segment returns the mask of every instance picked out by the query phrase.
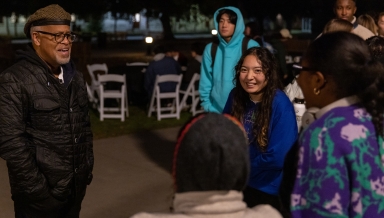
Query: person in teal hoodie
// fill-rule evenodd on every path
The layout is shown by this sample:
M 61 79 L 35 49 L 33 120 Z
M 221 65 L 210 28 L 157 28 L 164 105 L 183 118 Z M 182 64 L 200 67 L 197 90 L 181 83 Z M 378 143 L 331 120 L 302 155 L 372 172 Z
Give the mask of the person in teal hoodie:
M 213 43 L 209 43 L 205 48 L 201 68 L 201 75 L 199 87 L 200 97 L 202 102 L 201 105 L 205 111 L 220 113 L 223 111 L 226 101 L 230 92 L 234 87 L 233 81 L 235 74 L 235 67 L 242 54 L 242 46 L 244 35 L 245 24 L 241 13 L 239 9 L 231 6 L 218 9 L 214 14 L 215 19 L 214 21 L 215 27 L 219 32 L 218 37 L 219 43 L 213 60 L 211 51 Z M 259 46 L 257 42 L 249 39 L 247 48 Z

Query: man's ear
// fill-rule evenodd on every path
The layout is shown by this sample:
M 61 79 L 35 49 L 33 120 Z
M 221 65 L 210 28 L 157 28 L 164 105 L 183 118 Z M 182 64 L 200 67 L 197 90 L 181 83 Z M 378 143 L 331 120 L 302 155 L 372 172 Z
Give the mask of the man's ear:
M 31 39 L 33 44 L 37 46 L 40 46 L 40 39 L 37 32 L 33 32 L 31 35 Z

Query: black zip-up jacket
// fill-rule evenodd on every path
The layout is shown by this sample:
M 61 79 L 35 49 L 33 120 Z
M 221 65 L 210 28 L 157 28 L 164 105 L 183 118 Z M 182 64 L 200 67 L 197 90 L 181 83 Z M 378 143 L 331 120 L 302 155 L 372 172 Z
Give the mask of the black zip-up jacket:
M 75 70 L 72 62 L 62 66 L 64 73 L 65 83 L 60 84 L 59 79 L 55 78 L 47 64 L 40 59 L 30 46 L 26 51 L 18 51 L 17 63 L 0 74 L 0 157 L 6 160 L 11 187 L 12 197 L 15 201 L 21 199 L 33 202 L 53 197 L 59 200 L 66 200 L 69 195 L 74 196 L 83 193 L 92 179 L 92 172 L 94 159 L 93 152 L 93 137 L 91 132 L 88 108 L 88 101 L 85 82 L 81 73 Z

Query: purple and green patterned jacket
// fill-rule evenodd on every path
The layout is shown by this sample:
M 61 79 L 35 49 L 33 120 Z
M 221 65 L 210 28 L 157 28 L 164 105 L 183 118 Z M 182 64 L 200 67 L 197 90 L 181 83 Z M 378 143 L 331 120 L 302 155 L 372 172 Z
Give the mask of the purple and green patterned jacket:
M 364 217 L 369 218 L 384 217 L 384 143 L 382 137 L 376 137 L 376 133 L 369 113 L 355 101 L 352 105 L 345 98 L 331 104 L 326 111 L 322 110 L 315 115 L 321 115 L 309 127 L 302 132 L 299 141 L 300 146 L 298 167 L 294 189 L 291 198 L 291 207 L 292 217 L 314 218 L 319 217 Z

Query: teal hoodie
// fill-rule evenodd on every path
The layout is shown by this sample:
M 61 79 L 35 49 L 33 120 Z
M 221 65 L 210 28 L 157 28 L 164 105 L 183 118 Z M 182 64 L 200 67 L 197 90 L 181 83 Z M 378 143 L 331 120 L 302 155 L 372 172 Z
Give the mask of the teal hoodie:
M 231 39 L 228 43 L 218 34 L 219 45 L 218 46 L 215 57 L 214 66 L 212 70 L 212 62 L 211 49 L 212 43 L 210 43 L 206 46 L 203 54 L 203 58 L 201 66 L 201 75 L 199 87 L 200 97 L 202 101 L 201 106 L 208 112 L 212 112 L 221 113 L 223 110 L 230 91 L 234 88 L 234 84 L 233 80 L 235 75 L 235 67 L 242 54 L 242 42 L 244 37 L 245 24 L 241 13 L 239 9 L 231 6 L 218 9 L 214 14 L 214 24 L 217 31 L 219 28 L 216 18 L 220 10 L 225 9 L 231 10 L 237 14 L 237 20 L 234 33 Z M 248 44 L 248 48 L 252 47 L 259 46 L 257 42 L 253 40 L 249 40 Z

